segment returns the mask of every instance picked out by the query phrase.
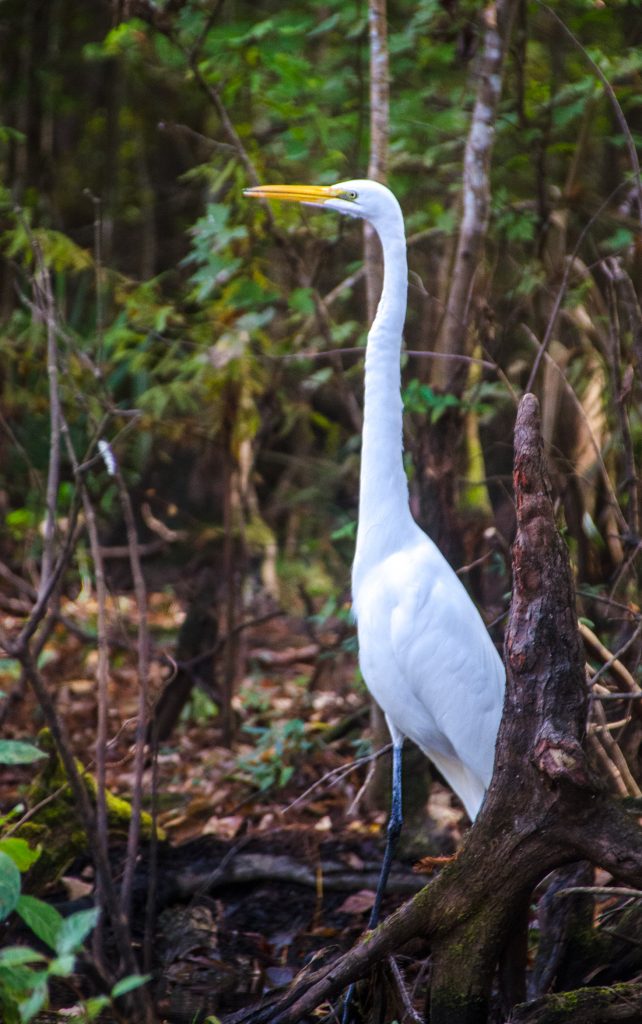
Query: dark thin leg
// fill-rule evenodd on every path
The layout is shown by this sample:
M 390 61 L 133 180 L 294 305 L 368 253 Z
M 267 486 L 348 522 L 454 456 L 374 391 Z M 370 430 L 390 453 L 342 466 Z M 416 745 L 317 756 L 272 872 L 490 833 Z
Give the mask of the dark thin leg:
M 393 749 L 392 782 L 392 795 L 390 816 L 388 821 L 386 843 L 382 865 L 376 893 L 368 924 L 368 930 L 374 929 L 379 921 L 381 905 L 391 867 L 392 861 L 403 823 L 402 804 L 402 746 L 394 744 Z M 352 983 L 347 990 L 340 1024 L 351 1024 L 352 1014 L 352 1001 L 356 983 Z
M 393 749 L 391 810 L 387 828 L 387 835 L 383 861 L 375 898 L 368 924 L 368 930 L 374 929 L 379 921 L 381 905 L 391 867 L 392 861 L 403 823 L 402 804 L 402 746 L 393 745 Z

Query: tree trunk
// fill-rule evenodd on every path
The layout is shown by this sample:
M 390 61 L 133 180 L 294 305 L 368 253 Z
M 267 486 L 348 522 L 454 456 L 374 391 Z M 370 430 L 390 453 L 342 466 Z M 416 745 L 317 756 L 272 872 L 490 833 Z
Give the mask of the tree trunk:
M 387 179 L 389 128 L 389 62 L 387 42 L 387 9 L 386 0 L 369 0 L 370 88 L 370 148 L 368 168 L 368 178 L 385 184 Z M 373 228 L 368 222 L 364 222 L 364 254 L 366 269 L 366 286 L 368 323 L 374 319 L 381 291 L 382 279 L 382 262 L 380 245 Z
M 490 208 L 490 172 L 497 113 L 501 93 L 504 62 L 517 0 L 494 0 L 485 8 L 482 53 L 473 70 L 476 87 L 475 101 L 464 154 L 461 221 L 445 311 L 434 349 L 448 356 L 470 356 L 472 352 L 474 288 L 479 265 L 483 255 Z M 456 485 L 463 432 L 463 416 L 456 407 L 446 411 L 426 435 L 421 456 L 420 494 L 421 522 L 448 559 L 457 564 L 461 561 L 456 513 Z M 438 390 L 461 396 L 467 382 L 468 364 L 459 357 L 433 360 L 431 374 L 432 384 Z

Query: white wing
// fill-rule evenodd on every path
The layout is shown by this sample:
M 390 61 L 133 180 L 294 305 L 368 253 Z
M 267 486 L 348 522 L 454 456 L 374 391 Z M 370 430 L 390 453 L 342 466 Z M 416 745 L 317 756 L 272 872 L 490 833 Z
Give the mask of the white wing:
M 463 801 L 471 818 L 476 815 L 492 774 L 496 737 L 503 706 L 504 674 L 502 663 L 479 615 L 461 582 L 432 542 L 418 528 L 412 542 L 380 562 L 363 576 L 354 598 L 360 646 L 360 665 L 367 685 L 386 714 L 394 735 L 396 730 L 416 742 L 441 771 Z

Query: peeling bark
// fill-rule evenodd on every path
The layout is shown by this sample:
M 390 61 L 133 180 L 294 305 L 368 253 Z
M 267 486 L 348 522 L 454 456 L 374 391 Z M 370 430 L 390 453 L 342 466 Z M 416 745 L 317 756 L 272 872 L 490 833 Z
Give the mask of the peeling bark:
M 501 93 L 504 62 L 516 3 L 512 0 L 495 0 L 485 8 L 482 52 L 475 74 L 477 88 L 464 156 L 462 198 L 462 217 L 445 314 L 435 350 L 449 354 L 467 354 L 471 298 L 475 274 L 484 244 L 490 212 L 490 169 L 494 142 L 496 117 Z M 435 385 L 460 395 L 466 378 L 467 365 L 457 360 L 435 360 Z
M 490 210 L 490 173 L 498 107 L 501 96 L 503 71 L 517 0 L 493 0 L 484 9 L 481 53 L 473 68 L 475 99 L 464 153 L 461 207 L 462 211 L 454 261 L 450 273 L 450 283 L 443 316 L 434 347 L 436 351 L 451 357 L 471 356 L 473 347 L 473 302 L 476 277 L 483 255 Z M 420 488 L 421 523 L 449 560 L 455 564 L 461 564 L 456 508 L 456 481 L 460 473 L 459 453 L 461 448 L 464 421 L 460 410 L 456 407 L 446 412 L 426 435 L 422 446 Z M 447 358 L 434 360 L 431 370 L 431 383 L 437 390 L 461 396 L 466 384 L 469 365 L 464 358 Z

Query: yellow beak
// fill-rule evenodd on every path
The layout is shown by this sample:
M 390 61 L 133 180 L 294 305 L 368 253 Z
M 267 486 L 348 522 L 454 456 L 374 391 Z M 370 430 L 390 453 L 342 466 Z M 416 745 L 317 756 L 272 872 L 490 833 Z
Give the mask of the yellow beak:
M 253 198 L 274 199 L 282 201 L 299 202 L 317 204 L 321 204 L 337 195 L 336 189 L 332 186 L 296 185 L 263 185 L 246 189 L 242 192 L 245 196 Z

